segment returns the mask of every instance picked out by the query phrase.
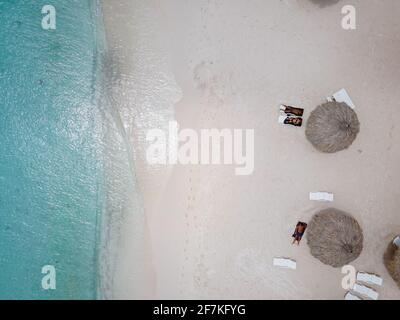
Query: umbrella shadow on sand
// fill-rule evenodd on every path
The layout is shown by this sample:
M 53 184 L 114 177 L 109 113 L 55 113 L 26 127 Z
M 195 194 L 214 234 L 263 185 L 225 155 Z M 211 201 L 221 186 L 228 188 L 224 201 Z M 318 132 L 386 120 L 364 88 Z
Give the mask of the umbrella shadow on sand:
M 319 5 L 320 8 L 324 8 L 335 4 L 341 1 L 342 0 L 309 0 L 313 3 Z

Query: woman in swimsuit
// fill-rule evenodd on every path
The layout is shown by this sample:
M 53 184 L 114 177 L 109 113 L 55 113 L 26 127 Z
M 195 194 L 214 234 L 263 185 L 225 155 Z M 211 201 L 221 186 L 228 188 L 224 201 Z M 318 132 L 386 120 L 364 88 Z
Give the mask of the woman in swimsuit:
M 297 243 L 299 245 L 302 238 L 306 229 L 307 225 L 306 223 L 300 222 L 299 222 L 296 227 L 293 236 L 292 236 L 294 239 L 292 243 L 293 244 Z
M 303 126 L 302 125 L 302 118 L 297 117 L 293 117 L 289 116 L 284 120 L 284 124 L 287 124 L 299 127 Z

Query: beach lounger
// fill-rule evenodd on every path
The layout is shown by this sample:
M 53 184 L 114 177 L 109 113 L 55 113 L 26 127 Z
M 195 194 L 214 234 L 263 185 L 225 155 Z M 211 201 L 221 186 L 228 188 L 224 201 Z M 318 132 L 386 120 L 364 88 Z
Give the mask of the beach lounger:
M 370 274 L 365 272 L 358 272 L 357 275 L 357 281 L 366 283 L 376 285 L 382 286 L 383 280 L 382 278 L 374 274 Z
M 310 196 L 309 196 L 311 201 L 321 201 L 332 202 L 334 198 L 334 196 L 332 193 L 324 192 L 310 192 Z
M 341 89 L 341 90 L 337 92 L 330 97 L 327 98 L 327 101 L 331 102 L 334 101 L 339 102 L 343 102 L 353 109 L 355 109 L 355 106 L 350 97 L 345 89 Z
M 297 266 L 297 265 L 296 261 L 290 259 L 284 258 L 274 258 L 273 261 L 273 265 L 279 267 L 291 269 L 295 270 Z
M 366 286 L 356 283 L 353 288 L 353 290 L 354 292 L 367 297 L 374 300 L 377 300 L 379 295 L 375 290 Z
M 394 239 L 393 244 L 400 248 L 400 236 L 398 236 Z
M 361 298 L 351 293 L 352 292 L 347 292 L 345 296 L 345 300 L 362 300 Z

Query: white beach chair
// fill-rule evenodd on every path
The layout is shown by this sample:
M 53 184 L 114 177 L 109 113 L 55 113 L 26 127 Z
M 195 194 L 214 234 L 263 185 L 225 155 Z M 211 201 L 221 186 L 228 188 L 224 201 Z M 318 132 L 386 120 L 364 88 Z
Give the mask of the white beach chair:
M 332 193 L 324 192 L 310 192 L 310 193 L 309 197 L 311 201 L 318 201 L 331 202 L 334 200 L 334 196 Z
M 393 244 L 400 248 L 400 236 L 398 236 L 394 239 Z
M 374 274 L 367 273 L 365 272 L 358 272 L 357 275 L 357 281 L 366 283 L 376 285 L 382 286 L 383 280 L 382 278 Z
M 330 97 L 327 98 L 327 101 L 330 102 L 334 101 L 339 102 L 343 102 L 353 109 L 355 109 L 355 106 L 350 97 L 345 89 L 341 89 L 341 90 L 337 92 Z
M 291 259 L 285 258 L 274 258 L 273 261 L 273 265 L 279 267 L 291 269 L 295 270 L 297 266 L 297 262 Z
M 285 114 L 286 115 L 280 114 L 278 119 L 278 123 L 280 124 L 284 124 L 284 122 L 287 118 L 288 116 Z
M 353 288 L 353 290 L 354 292 L 367 297 L 374 300 L 377 300 L 379 295 L 375 290 L 366 286 L 356 283 Z
M 347 292 L 345 296 L 345 300 L 362 300 L 361 298 L 351 293 L 352 292 Z

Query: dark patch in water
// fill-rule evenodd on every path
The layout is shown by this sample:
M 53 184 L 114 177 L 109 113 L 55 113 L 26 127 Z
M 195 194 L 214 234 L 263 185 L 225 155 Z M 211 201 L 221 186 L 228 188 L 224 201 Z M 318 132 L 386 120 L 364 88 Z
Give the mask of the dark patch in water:
M 50 45 L 50 49 L 56 51 L 56 52 L 61 50 L 62 46 L 60 43 L 54 43 Z

